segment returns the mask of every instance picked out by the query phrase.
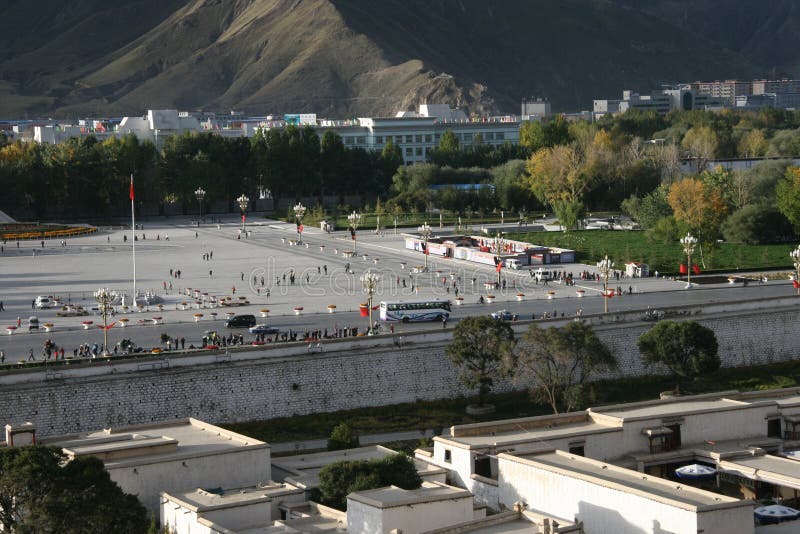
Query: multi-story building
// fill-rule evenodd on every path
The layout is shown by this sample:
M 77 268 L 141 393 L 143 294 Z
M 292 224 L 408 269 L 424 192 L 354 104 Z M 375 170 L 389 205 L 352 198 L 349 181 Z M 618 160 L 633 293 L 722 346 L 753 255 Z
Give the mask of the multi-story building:
M 685 86 L 679 88 L 662 90 L 653 92 L 648 95 L 642 95 L 630 90 L 623 90 L 622 99 L 618 100 L 598 99 L 594 100 L 593 109 L 594 116 L 597 118 L 607 114 L 623 113 L 630 109 L 635 109 L 647 111 L 653 111 L 663 115 L 673 110 L 714 109 L 727 106 L 725 99 L 702 93 Z
M 752 83 L 752 94 L 756 95 L 769 93 L 784 94 L 795 94 L 800 93 L 800 80 L 785 79 L 781 80 L 754 80 Z
M 724 80 L 726 81 L 703 82 L 697 81 L 690 84 L 690 89 L 699 94 L 706 95 L 724 100 L 729 105 L 733 105 L 737 96 L 753 94 L 753 83 L 744 81 L 732 80 Z

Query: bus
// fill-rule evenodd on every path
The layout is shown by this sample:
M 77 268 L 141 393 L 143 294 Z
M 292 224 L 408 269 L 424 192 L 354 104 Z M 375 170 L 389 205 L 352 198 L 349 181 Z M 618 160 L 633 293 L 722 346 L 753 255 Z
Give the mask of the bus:
M 451 309 L 451 304 L 449 300 L 437 300 L 426 301 L 382 301 L 380 304 L 380 319 L 384 321 L 400 321 L 404 323 L 426 321 L 439 321 L 449 317 Z

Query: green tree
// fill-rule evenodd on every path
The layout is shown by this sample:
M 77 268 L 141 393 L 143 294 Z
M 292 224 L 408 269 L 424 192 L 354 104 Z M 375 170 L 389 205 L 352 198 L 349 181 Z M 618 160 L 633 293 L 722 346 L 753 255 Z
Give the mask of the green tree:
M 585 383 L 598 371 L 615 369 L 617 365 L 616 359 L 606 346 L 596 335 L 590 325 L 575 321 L 561 328 L 541 328 L 533 323 L 517 345 L 517 372 L 515 378 L 529 381 L 533 384 L 530 389 L 533 398 L 548 403 L 556 414 L 562 411 L 571 411 L 583 404 Z
M 366 461 L 345 461 L 333 463 L 322 468 L 319 473 L 319 489 L 322 503 L 341 510 L 345 510 L 349 493 L 393 485 L 405 489 L 410 490 L 419 488 L 422 482 L 412 459 L 402 453 L 383 458 Z
M 643 357 L 644 362 L 650 365 L 657 364 L 663 364 L 672 372 L 676 380 L 676 391 L 680 393 L 680 385 L 683 380 L 692 380 L 699 376 L 717 371 L 721 364 L 718 354 L 718 344 L 715 334 L 712 330 L 693 321 L 685 321 L 679 322 L 664 320 L 659 322 L 639 338 L 638 347 Z
M 145 509 L 135 496 L 125 494 L 110 478 L 101 460 L 93 457 L 79 457 L 68 461 L 60 450 L 52 447 L 30 446 L 0 449 L 0 523 L 6 532 L 70 532 L 80 534 L 87 534 L 99 532 L 141 533 L 146 531 L 148 523 Z
M 775 207 L 761 204 L 751 204 L 740 209 L 731 214 L 724 222 L 722 228 L 722 234 L 727 242 L 743 243 L 752 245 L 780 241 L 793 236 L 793 230 L 791 225 L 784 215 L 779 212 Z
M 719 146 L 719 138 L 716 132 L 708 126 L 697 126 L 692 128 L 687 132 L 682 141 L 682 146 L 695 159 L 697 171 L 700 171 L 705 169 L 708 162 L 715 157 Z
M 796 231 L 800 232 L 800 167 L 788 167 L 784 177 L 776 186 L 776 204 L 778 209 L 793 225 Z
M 347 423 L 342 423 L 334 427 L 328 440 L 327 447 L 329 451 L 357 448 L 360 444 L 358 435 L 353 431 Z
M 478 387 L 479 404 L 483 405 L 486 397 L 491 390 L 495 378 L 502 376 L 510 369 L 504 362 L 509 360 L 512 354 L 514 339 L 513 331 L 507 322 L 499 321 L 487 316 L 474 316 L 461 319 L 455 328 L 452 341 L 445 351 L 454 365 L 461 368 L 459 377 L 464 385 L 470 388 Z

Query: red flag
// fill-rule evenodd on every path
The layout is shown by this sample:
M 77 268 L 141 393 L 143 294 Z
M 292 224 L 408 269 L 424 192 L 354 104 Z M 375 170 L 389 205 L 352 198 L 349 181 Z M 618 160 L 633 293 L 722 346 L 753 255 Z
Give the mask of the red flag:
M 301 233 L 303 232 L 304 227 L 301 223 L 298 227 L 298 232 Z
M 693 274 L 699 275 L 701 271 L 698 265 L 697 264 L 693 264 L 692 266 L 692 270 Z
M 130 200 L 133 201 L 135 197 L 134 193 L 134 189 L 133 176 L 131 175 L 130 187 L 129 196 Z
M 243 224 L 245 221 L 245 217 L 246 217 L 244 213 L 243 213 L 241 217 Z
M 680 264 L 679 271 L 680 274 L 687 274 L 688 270 L 686 264 Z
M 501 272 L 502 266 L 502 262 L 498 262 L 496 268 L 496 270 L 499 274 Z

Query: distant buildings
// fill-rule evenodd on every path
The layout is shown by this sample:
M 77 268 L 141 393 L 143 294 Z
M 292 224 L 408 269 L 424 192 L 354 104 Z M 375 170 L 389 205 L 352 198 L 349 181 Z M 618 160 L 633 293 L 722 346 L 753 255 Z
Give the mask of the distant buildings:
M 721 98 L 702 93 L 684 86 L 680 88 L 655 91 L 647 95 L 642 95 L 630 90 L 624 90 L 620 100 L 596 99 L 593 103 L 593 112 L 596 119 L 607 114 L 623 113 L 631 109 L 636 109 L 646 111 L 654 111 L 662 115 L 674 110 L 715 109 L 726 107 L 726 101 Z

